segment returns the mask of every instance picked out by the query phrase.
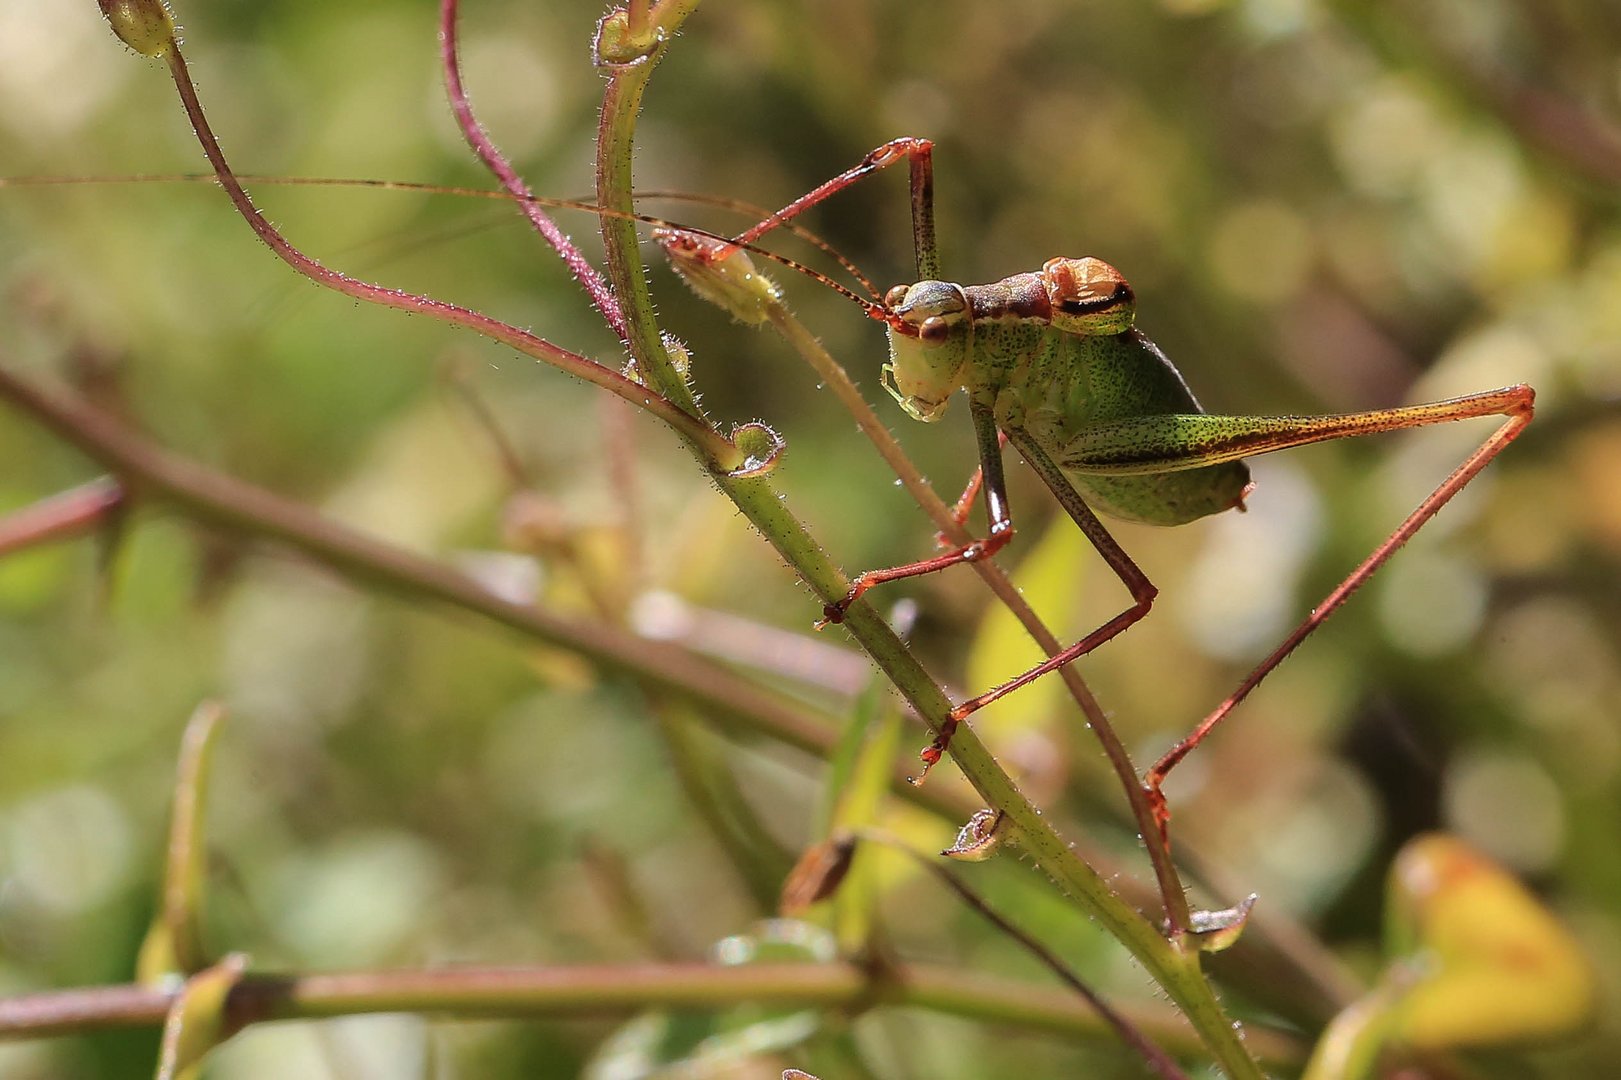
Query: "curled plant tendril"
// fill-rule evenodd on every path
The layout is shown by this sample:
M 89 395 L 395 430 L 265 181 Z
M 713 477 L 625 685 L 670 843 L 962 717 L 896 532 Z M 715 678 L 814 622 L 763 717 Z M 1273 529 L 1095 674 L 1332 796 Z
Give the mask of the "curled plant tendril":
M 1005 812 L 986 808 L 976 812 L 962 828 L 952 846 L 940 852 L 943 856 L 965 862 L 976 862 L 988 860 L 1000 847 L 1007 835 L 1002 829 L 1006 819 Z
M 758 421 L 737 426 L 732 432 L 731 441 L 745 456 L 742 464 L 725 472 L 728 478 L 741 479 L 761 476 L 775 469 L 786 447 L 786 441 L 768 425 Z
M 644 63 L 654 56 L 667 40 L 667 32 L 663 26 L 653 26 L 650 33 L 632 34 L 627 13 L 624 9 L 616 9 L 605 15 L 599 23 L 593 45 L 593 60 L 598 67 L 625 68 Z

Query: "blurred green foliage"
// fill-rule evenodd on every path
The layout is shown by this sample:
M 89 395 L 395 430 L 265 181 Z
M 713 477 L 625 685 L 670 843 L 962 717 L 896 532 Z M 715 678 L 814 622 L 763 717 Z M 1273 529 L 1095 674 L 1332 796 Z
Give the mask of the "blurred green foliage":
M 988 281 L 1064 254 L 1106 257 L 1137 287 L 1141 325 L 1177 362 L 1208 408 L 1224 412 L 1340 412 L 1529 381 L 1539 392 L 1536 424 L 1183 767 L 1171 788 L 1179 841 L 1373 971 L 1383 875 L 1398 844 L 1421 829 L 1452 830 L 1527 878 L 1575 930 L 1615 1001 L 1621 981 L 1621 292 L 1621 9 L 1579 0 L 1162 0 L 1158 2 L 712 3 L 668 50 L 641 119 L 639 184 L 782 204 L 899 133 L 935 138 L 942 255 L 952 276 Z M 154 907 L 175 753 L 185 717 L 205 695 L 229 702 L 212 805 L 213 943 L 282 969 L 697 957 L 763 913 L 685 798 L 640 696 L 564 658 L 343 584 L 303 564 L 142 511 L 105 577 L 88 541 L 0 561 L 0 993 L 126 980 Z M 5 364 L 70 381 L 177 449 L 407 546 L 436 553 L 583 611 L 567 562 L 496 555 L 508 488 L 488 440 L 442 376 L 465 370 L 587 559 L 622 564 L 606 438 L 633 439 L 643 585 L 799 635 L 816 608 L 662 430 L 613 435 L 596 392 L 465 335 L 318 291 L 274 261 L 209 186 L 116 184 L 0 191 L 0 288 Z M 1263 458 L 1250 511 L 1167 532 L 1121 525 L 1116 534 L 1163 590 L 1155 615 L 1083 665 L 1135 754 L 1147 760 L 1196 719 L 1485 434 L 1482 425 Z M 192 65 L 226 148 L 245 172 L 487 184 L 454 131 L 439 88 L 432 2 L 179 5 Z M 258 187 L 259 204 L 310 253 L 363 276 L 469 304 L 611 362 L 618 347 L 546 251 L 504 209 L 388 192 Z M 0 3 L 0 173 L 80 176 L 195 171 L 203 165 L 165 77 L 111 40 L 91 3 Z M 653 283 L 667 327 L 692 345 L 694 379 L 714 415 L 767 421 L 790 439 L 781 484 L 849 572 L 927 551 L 932 531 L 783 346 L 702 306 L 660 268 Z M 594 5 L 484 0 L 463 12 L 464 58 L 474 105 L 538 192 L 588 193 L 598 81 L 587 56 Z M 454 1025 L 376 1018 L 251 1030 L 218 1055 L 209 1076 L 572 1076 L 616 1025 L 609 1020 Z M 854 1039 L 882 1075 L 1134 1074 L 1132 1063 L 1034 1036 L 910 1012 L 858 1020 Z M 1051 805 L 1094 820 L 1118 797 L 1071 705 L 1032 690 L 978 722 Z M 899 952 L 1039 978 L 1031 964 L 922 879 L 891 891 L 884 917 Z M 1006 628 L 975 637 L 986 596 L 969 573 L 894 588 L 922 603 L 916 639 L 942 678 L 1018 661 Z M 911 272 L 904 179 L 885 175 L 836 198 L 810 223 L 886 286 Z M 820 768 L 798 755 L 758 745 L 725 756 L 769 840 L 790 851 L 810 840 Z M 1118 999 L 1144 990 L 1069 909 L 1013 887 L 1026 871 L 1007 859 L 980 871 L 988 889 Z M 12 1077 L 151 1075 L 157 1033 L 0 1046 L 0 1072 Z M 84 460 L 15 414 L 0 414 L 0 509 L 21 506 L 91 476 Z M 839 298 L 783 272 L 789 300 L 873 392 L 882 335 Z M 1046 559 L 1033 600 L 1074 632 L 1119 610 L 1120 590 L 1082 553 L 1067 575 Z M 1505 1075 L 1600 1076 L 1621 1069 L 1621 1025 L 1612 1009 L 1590 1037 L 1504 1065 Z M 948 495 L 974 463 L 965 415 L 902 438 Z M 1051 508 L 1037 481 L 1013 469 L 1021 536 L 1006 561 L 1034 552 Z M 648 208 L 725 229 L 735 223 L 676 203 Z

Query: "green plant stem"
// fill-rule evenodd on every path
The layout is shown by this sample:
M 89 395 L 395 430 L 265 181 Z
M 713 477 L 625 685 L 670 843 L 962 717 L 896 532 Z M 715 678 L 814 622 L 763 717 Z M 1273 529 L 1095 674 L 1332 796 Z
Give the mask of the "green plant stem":
M 598 25 L 595 57 L 598 66 L 611 71 L 604 98 L 601 121 L 606 126 L 610 117 L 635 116 L 639 110 L 648 77 L 662 55 L 668 35 L 673 34 L 688 12 L 673 13 L 673 22 L 637 27 L 634 35 L 622 23 L 629 18 L 622 10 L 611 10 Z M 701 416 L 688 381 L 676 370 L 654 320 L 627 319 L 628 343 L 633 358 L 650 387 L 670 395 L 669 400 L 688 413 Z M 645 272 L 638 258 L 634 274 L 616 274 L 613 250 L 627 244 L 634 250 L 637 240 L 634 222 L 626 216 L 616 220 L 605 214 L 599 218 L 605 244 L 610 245 L 608 260 L 610 281 L 623 309 L 650 312 L 652 305 Z M 599 137 L 596 165 L 599 206 L 628 215 L 634 211 L 631 191 L 632 148 L 628 140 L 605 145 Z M 610 204 L 600 197 L 605 193 L 615 193 L 617 201 Z M 617 33 L 625 36 L 617 42 L 612 41 Z M 655 21 L 664 13 L 655 11 Z M 623 258 L 616 265 L 627 266 Z
M 1115 1042 L 1114 1031 L 1070 991 L 926 964 L 885 967 L 881 981 L 854 964 L 783 963 L 728 966 L 695 963 L 612 966 L 461 967 L 424 971 L 339 972 L 309 975 L 246 974 L 229 995 L 227 1010 L 232 1030 L 262 1021 L 316 1019 L 384 1012 L 416 1012 L 460 1019 L 630 1013 L 648 1008 L 721 1009 L 736 1005 L 854 1009 L 885 1005 L 914 1006 L 977 1020 L 1023 1026 L 1071 1038 Z M 114 1027 L 155 1027 L 161 1025 L 179 990 L 130 984 L 61 990 L 0 999 L 0 1039 L 39 1038 Z M 1151 1003 L 1124 1009 L 1133 1023 L 1177 1054 L 1196 1054 L 1201 1046 L 1193 1030 L 1168 1006 Z M 1259 1027 L 1249 1032 L 1250 1045 L 1261 1058 L 1279 1065 L 1299 1064 L 1307 1048 L 1291 1034 Z
M 1201 971 L 1199 954 L 1172 943 L 1115 892 L 1093 868 L 1082 862 L 996 763 L 967 723 L 953 734 L 949 752 L 986 804 L 1005 813 L 1017 832 L 1018 842 L 1059 886 L 1139 960 L 1199 1032 L 1206 1048 L 1234 1080 L 1259 1080 L 1262 1074 Z M 635 122 L 646 84 L 677 21 L 659 26 L 658 44 L 638 58 L 598 62 L 608 76 L 598 134 L 598 202 L 613 213 L 601 219 L 609 276 L 625 310 L 633 354 L 651 383 L 674 402 L 684 403 L 678 392 L 691 393 L 668 364 L 654 317 L 634 229 L 622 216 L 633 209 L 631 167 Z M 711 472 L 713 480 L 825 604 L 843 598 L 850 584 L 794 516 L 765 476 L 733 477 Z M 937 734 L 945 728 L 951 707 L 945 695 L 870 604 L 860 600 L 848 610 L 843 625 Z M 608 54 L 599 36 L 598 58 Z M 599 34 L 610 28 L 611 14 Z

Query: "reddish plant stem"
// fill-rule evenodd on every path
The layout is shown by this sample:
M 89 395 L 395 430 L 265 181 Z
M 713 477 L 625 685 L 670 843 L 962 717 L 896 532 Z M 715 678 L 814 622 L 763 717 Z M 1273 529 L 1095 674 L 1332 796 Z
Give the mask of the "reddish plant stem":
M 532 191 L 493 143 L 475 115 L 465 91 L 460 68 L 457 29 L 458 0 L 441 0 L 439 36 L 441 60 L 449 103 L 466 141 L 506 191 L 516 199 L 536 231 L 552 246 L 618 337 L 628 348 L 629 340 L 625 319 L 611 288 L 604 278 L 534 200 Z
M 555 345 L 531 333 L 468 308 L 405 291 L 364 282 L 327 267 L 295 248 L 258 210 L 232 170 L 208 122 L 178 45 L 170 47 L 164 57 L 194 130 L 218 180 L 247 224 L 280 258 L 309 279 L 357 299 L 423 315 L 472 330 L 601 387 L 658 416 L 705 451 L 713 467 L 725 470 L 737 467 L 743 457 L 733 444 L 709 425 L 649 387 L 593 361 Z
M 0 520 L 0 557 L 32 547 L 64 539 L 75 538 L 110 525 L 125 508 L 125 489 L 115 480 L 105 477 L 46 498 L 12 513 Z

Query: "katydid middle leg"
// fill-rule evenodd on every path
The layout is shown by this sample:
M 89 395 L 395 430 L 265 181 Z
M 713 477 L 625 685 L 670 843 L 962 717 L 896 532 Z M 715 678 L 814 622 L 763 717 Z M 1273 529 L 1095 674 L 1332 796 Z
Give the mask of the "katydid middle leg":
M 1010 440 L 1045 477 L 1047 469 L 1061 478 L 1056 467 L 1022 429 L 999 430 L 991 401 L 972 397 L 970 403 L 981 461 L 977 474 L 985 499 L 989 526 L 987 537 L 939 557 L 904 566 L 862 575 L 851 589 L 854 594 L 883 581 L 929 573 L 955 564 L 989 557 L 1012 539 L 1015 529 L 1007 497 L 1001 447 Z M 1117 543 L 1070 485 L 1064 484 L 1068 494 L 1059 496 L 1066 510 L 1133 594 L 1133 606 L 1082 640 L 1060 651 L 1039 667 L 983 696 L 952 708 L 935 739 L 921 754 L 925 772 L 940 760 L 961 720 L 986 703 L 1096 648 L 1147 614 L 1158 590 Z
M 1147 615 L 1159 590 L 1115 540 L 1037 438 L 1024 427 L 1008 427 L 1006 437 L 1048 486 L 1061 506 L 1131 593 L 1132 605 L 1094 631 L 1025 672 L 992 689 L 954 707 L 950 715 L 953 721 L 959 721 L 981 708 L 1096 649 Z

